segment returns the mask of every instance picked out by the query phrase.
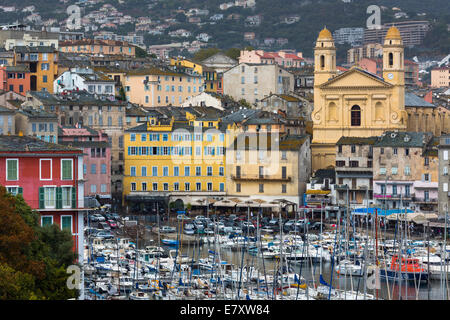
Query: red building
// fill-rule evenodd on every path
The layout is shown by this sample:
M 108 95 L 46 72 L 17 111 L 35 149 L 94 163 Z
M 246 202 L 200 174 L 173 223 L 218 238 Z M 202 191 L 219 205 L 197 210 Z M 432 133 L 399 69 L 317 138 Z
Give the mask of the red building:
M 17 66 L 0 66 L 0 90 L 7 91 L 11 91 L 19 94 L 24 95 L 30 90 L 30 72 L 27 66 L 23 65 L 19 65 Z
M 20 193 L 31 208 L 37 210 L 41 217 L 41 225 L 56 224 L 62 229 L 67 229 L 72 233 L 74 241 L 74 251 L 78 252 L 81 262 L 83 258 L 83 232 L 84 222 L 83 209 L 84 205 L 83 158 L 83 150 L 46 142 L 32 137 L 24 136 L 0 136 L 0 184 L 6 187 L 9 192 L 13 194 Z

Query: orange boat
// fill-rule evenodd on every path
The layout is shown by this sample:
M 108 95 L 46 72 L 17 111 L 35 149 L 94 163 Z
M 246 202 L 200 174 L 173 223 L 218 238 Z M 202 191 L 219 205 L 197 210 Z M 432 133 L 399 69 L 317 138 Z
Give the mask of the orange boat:
M 415 281 L 428 281 L 428 274 L 427 270 L 422 267 L 419 262 L 419 259 L 415 258 L 409 258 L 401 257 L 401 262 L 398 255 L 393 255 L 391 262 L 387 268 L 388 269 L 381 269 L 380 274 L 381 278 L 386 278 L 390 280 L 398 280 L 400 275 L 402 280 Z

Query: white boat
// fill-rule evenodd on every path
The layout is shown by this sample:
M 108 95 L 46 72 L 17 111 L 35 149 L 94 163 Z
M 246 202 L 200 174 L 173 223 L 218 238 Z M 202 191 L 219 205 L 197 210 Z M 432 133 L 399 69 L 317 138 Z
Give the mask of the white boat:
M 150 295 L 147 293 L 139 291 L 135 291 L 129 294 L 131 295 L 129 296 L 130 300 L 150 300 Z
M 363 276 L 363 271 L 361 265 L 356 264 L 349 260 L 344 260 L 339 263 L 339 265 L 335 266 L 335 271 L 340 275 Z

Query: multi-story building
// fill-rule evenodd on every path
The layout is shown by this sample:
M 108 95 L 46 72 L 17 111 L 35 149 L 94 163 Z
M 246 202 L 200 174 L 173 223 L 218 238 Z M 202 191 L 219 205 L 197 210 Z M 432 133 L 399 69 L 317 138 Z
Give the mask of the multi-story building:
M 294 75 L 276 64 L 260 64 L 242 63 L 224 72 L 223 77 L 223 86 L 224 94 L 232 97 L 237 101 L 243 99 L 255 105 L 264 98 L 273 93 L 282 94 L 288 94 L 294 91 Z
M 450 166 L 450 135 L 444 135 L 439 138 L 440 139 L 439 148 L 439 195 L 438 199 L 439 203 L 439 215 L 443 216 L 450 211 L 450 188 L 449 190 L 450 182 L 450 176 L 449 172 Z
M 125 157 L 124 184 L 124 202 L 131 211 L 149 212 L 158 202 L 160 208 L 166 208 L 172 202 L 182 207 L 188 204 L 195 205 L 206 205 L 201 203 L 208 197 L 222 197 L 226 195 L 225 173 L 225 130 L 221 125 L 218 117 L 199 117 L 189 108 L 184 108 L 183 122 L 172 117 L 150 116 L 148 122 L 125 131 L 124 139 Z
M 43 46 L 52 47 L 58 50 L 58 40 L 59 38 L 58 33 L 54 32 L 31 30 L 9 29 L 4 30 L 0 30 L 0 47 L 4 47 L 7 50 L 12 50 L 16 46 Z
M 95 130 L 102 130 L 108 135 L 109 143 L 111 144 L 112 166 L 112 194 L 116 193 L 120 197 L 122 189 L 123 157 L 123 133 L 126 126 L 125 120 L 126 112 L 126 108 L 129 104 L 125 102 L 115 100 L 114 97 L 97 96 L 82 92 L 69 92 L 64 95 L 52 95 L 46 92 L 29 92 L 24 106 L 30 106 L 36 109 L 43 108 L 46 112 L 56 113 L 58 118 L 59 124 L 63 126 L 74 126 L 78 124 L 82 126 L 88 126 Z
M 15 92 L 24 96 L 26 92 L 30 90 L 30 71 L 27 66 L 23 65 L 16 66 L 0 66 L 0 90 L 9 91 Z
M 381 43 L 382 42 L 378 43 L 370 43 L 360 46 L 352 48 L 350 48 L 347 52 L 347 64 L 351 65 L 356 64 L 360 61 L 365 58 L 369 58 L 371 59 L 381 57 L 383 53 L 383 47 Z
M 57 224 L 63 230 L 67 230 L 72 234 L 74 242 L 74 249 L 79 255 L 78 259 L 82 262 L 84 253 L 83 238 L 83 212 L 84 208 L 83 161 L 83 150 L 46 142 L 32 137 L 20 136 L 11 136 L 1 135 L 0 140 L 0 184 L 6 187 L 7 191 L 14 195 L 21 194 L 28 205 L 33 209 L 39 212 L 41 225 Z
M 276 52 L 266 52 L 262 50 L 241 50 L 239 58 L 239 63 L 262 64 L 277 64 L 284 68 L 299 68 L 305 65 L 302 53 L 289 50 L 284 50 Z
M 431 70 L 431 87 L 437 88 L 446 87 L 450 87 L 450 66 L 443 66 L 445 67 L 435 68 Z
M 14 47 L 14 66 L 23 65 L 27 66 L 30 73 L 30 83 L 29 90 L 34 91 L 45 91 L 53 93 L 53 82 L 57 76 L 58 72 L 58 51 L 53 47 L 36 46 L 38 47 Z
M 219 74 L 220 74 L 233 67 L 239 63 L 235 60 L 227 56 L 223 53 L 219 52 L 200 62 L 205 66 L 213 69 Z
M 333 33 L 333 38 L 335 39 L 336 43 L 341 44 L 348 43 L 353 46 L 362 44 L 363 39 L 364 35 L 364 28 L 342 28 L 335 30 Z
M 59 51 L 64 52 L 81 53 L 95 55 L 95 54 L 112 55 L 122 55 L 135 57 L 135 47 L 127 42 L 121 41 L 110 40 L 88 39 L 83 39 L 81 40 L 75 40 L 61 41 L 59 44 Z
M 348 203 L 354 205 L 367 205 L 373 197 L 373 146 L 379 137 L 357 138 L 359 137 L 341 137 L 336 144 L 336 165 L 335 169 L 336 175 L 336 180 L 337 200 L 340 205 L 345 205 L 347 202 L 347 192 L 348 194 Z
M 219 88 L 218 88 L 220 83 L 219 79 L 218 74 L 214 69 L 206 66 L 200 63 L 189 60 L 182 58 L 179 57 L 175 58 L 170 58 L 170 65 L 174 67 L 176 71 L 185 73 L 186 72 L 190 74 L 197 74 L 203 76 L 204 87 L 204 91 L 209 92 L 217 92 Z
M 63 73 L 57 78 L 55 80 L 53 84 L 53 90 L 55 94 L 67 91 L 86 91 L 92 94 L 111 95 L 115 95 L 115 80 L 110 78 L 110 77 L 102 72 L 93 70 L 89 68 L 74 68 Z
M 106 202 L 111 199 L 111 147 L 108 141 L 108 136 L 100 130 L 94 130 L 88 127 L 60 127 L 58 131 L 59 135 L 59 144 L 69 146 L 76 148 L 82 149 L 84 154 L 83 164 L 84 188 L 84 197 L 94 198 L 97 196 Z
M 8 135 L 15 134 L 16 132 L 16 128 L 15 119 L 17 112 L 16 110 L 10 109 L 3 107 L 0 106 L 0 135 Z
M 226 160 L 226 173 L 227 196 L 238 199 L 242 202 L 259 199 L 269 203 L 281 198 L 299 206 L 303 204 L 303 195 L 306 190 L 306 184 L 311 173 L 310 139 L 308 135 L 302 136 L 284 134 L 269 125 L 261 125 L 259 130 L 256 123 L 248 125 L 248 131 L 240 133 L 234 137 L 230 136 L 230 144 L 227 149 Z
M 373 146 L 373 189 L 374 199 L 379 206 L 389 209 L 406 208 L 418 211 L 437 211 L 438 199 L 438 161 L 437 154 L 434 148 L 432 136 L 430 133 L 417 132 L 404 132 L 386 131 Z
M 139 104 L 145 107 L 164 106 L 170 105 L 175 106 L 180 106 L 185 100 L 198 93 L 204 91 L 204 85 L 202 75 L 196 73 L 190 74 L 162 70 L 155 68 L 150 69 L 132 70 L 128 72 L 125 78 L 124 85 L 126 97 L 129 102 Z
M 383 25 L 380 29 L 372 28 L 374 29 L 364 29 L 364 44 L 373 43 L 381 43 L 383 42 L 388 31 L 391 27 L 395 27 L 399 30 L 405 46 L 408 47 L 412 47 L 418 45 L 422 43 L 425 36 L 430 29 L 431 25 L 429 21 L 403 21 L 401 22 L 387 23 Z
M 302 97 L 292 93 L 290 94 L 272 94 L 262 99 L 259 104 L 259 108 L 265 111 L 279 112 L 280 111 L 284 113 L 289 117 L 301 117 L 307 120 L 311 120 L 311 115 L 313 107 L 309 101 Z
M 20 107 L 16 113 L 15 122 L 16 134 L 22 134 L 28 136 L 32 136 L 36 138 L 47 142 L 58 143 L 58 127 L 59 123 L 57 114 L 48 112 L 44 110 L 39 109 L 35 109 L 31 107 Z

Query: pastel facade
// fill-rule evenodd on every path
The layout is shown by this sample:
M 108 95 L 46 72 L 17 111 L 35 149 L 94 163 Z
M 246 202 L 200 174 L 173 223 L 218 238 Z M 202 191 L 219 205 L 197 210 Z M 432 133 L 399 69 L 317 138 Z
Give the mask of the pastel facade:
M 135 47 L 127 42 L 111 40 L 101 40 L 84 39 L 80 40 L 73 40 L 63 41 L 59 43 L 59 49 L 61 52 L 80 53 L 95 55 L 101 54 L 106 55 L 121 55 L 135 57 Z

